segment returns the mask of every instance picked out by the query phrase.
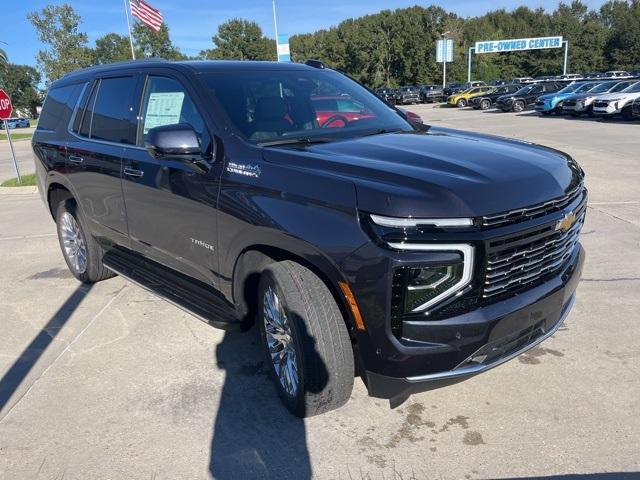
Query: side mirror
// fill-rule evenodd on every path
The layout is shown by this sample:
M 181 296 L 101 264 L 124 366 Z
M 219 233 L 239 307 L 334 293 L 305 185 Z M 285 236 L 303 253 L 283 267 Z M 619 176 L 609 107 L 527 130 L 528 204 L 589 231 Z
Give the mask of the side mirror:
M 147 133 L 145 141 L 145 147 L 154 158 L 159 159 L 167 157 L 172 157 L 177 159 L 194 160 L 198 159 L 202 154 L 199 140 L 192 126 L 184 123 L 160 126 L 150 129 Z

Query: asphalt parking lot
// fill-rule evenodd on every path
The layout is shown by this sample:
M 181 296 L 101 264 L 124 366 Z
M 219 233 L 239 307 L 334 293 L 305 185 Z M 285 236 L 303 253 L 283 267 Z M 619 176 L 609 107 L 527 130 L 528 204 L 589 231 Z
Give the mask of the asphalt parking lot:
M 89 287 L 78 284 L 68 273 L 59 250 L 54 225 L 36 193 L 31 190 L 0 194 L 0 419 L 0 479 L 184 479 L 214 478 L 425 479 L 551 478 L 640 479 L 640 157 L 640 124 L 540 117 L 531 112 L 510 114 L 418 106 L 409 108 L 433 125 L 480 131 L 542 143 L 566 151 L 579 161 L 586 172 L 591 201 L 582 239 L 587 259 L 575 306 L 562 329 L 545 343 L 514 361 L 461 384 L 414 396 L 398 409 L 390 410 L 386 402 L 367 397 L 365 387 L 357 380 L 351 400 L 343 409 L 303 421 L 293 418 L 280 405 L 257 350 L 256 332 L 228 333 L 218 331 L 118 277 Z M 0 143 L 0 169 L 10 160 Z

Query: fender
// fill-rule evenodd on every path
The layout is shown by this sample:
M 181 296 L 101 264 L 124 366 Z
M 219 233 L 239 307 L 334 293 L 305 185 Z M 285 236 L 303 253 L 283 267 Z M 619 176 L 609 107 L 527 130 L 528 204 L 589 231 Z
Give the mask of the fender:
M 313 271 L 325 282 L 335 298 L 347 321 L 347 326 L 351 329 L 354 324 L 353 315 L 340 289 L 338 282 L 346 282 L 346 278 L 334 260 L 309 243 L 276 230 L 260 227 L 258 234 L 247 237 L 247 243 L 240 248 L 240 242 L 236 246 L 233 256 L 227 257 L 234 259 L 231 272 L 221 278 L 220 286 L 225 296 L 232 300 L 240 317 L 246 317 L 252 313 L 252 301 L 257 291 L 257 282 L 260 274 L 266 266 L 273 262 L 287 259 L 297 261 Z M 260 238 L 260 243 L 249 243 L 250 239 Z
M 53 218 L 55 214 L 52 208 L 53 206 L 49 203 L 50 199 L 49 196 L 51 188 L 56 184 L 61 186 L 68 190 L 76 201 L 77 205 L 82 209 L 81 202 L 77 201 L 78 197 L 77 193 L 71 182 L 63 175 L 55 171 L 48 171 L 45 181 L 45 187 L 42 192 L 41 195 L 49 210 Z

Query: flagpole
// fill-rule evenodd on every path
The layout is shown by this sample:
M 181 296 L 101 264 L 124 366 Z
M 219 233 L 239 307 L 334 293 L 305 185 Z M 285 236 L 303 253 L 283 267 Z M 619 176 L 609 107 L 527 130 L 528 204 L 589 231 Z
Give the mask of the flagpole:
M 125 13 L 127 24 L 128 33 L 129 37 L 131 50 L 132 58 L 134 61 L 136 59 L 135 54 L 132 35 L 129 16 L 130 6 L 130 0 L 122 0 L 124 1 Z
M 277 26 L 276 7 L 275 0 L 272 0 L 273 12 L 274 21 L 274 25 L 276 44 L 276 60 L 279 61 L 278 46 L 278 30 Z

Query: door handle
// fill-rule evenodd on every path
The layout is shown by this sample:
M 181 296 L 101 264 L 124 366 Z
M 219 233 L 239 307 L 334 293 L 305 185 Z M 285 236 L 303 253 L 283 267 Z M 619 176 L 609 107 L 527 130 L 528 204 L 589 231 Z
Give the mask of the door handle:
M 75 164 L 79 165 L 79 164 L 83 163 L 84 159 L 82 157 L 75 155 L 70 155 L 68 158 L 69 162 Z
M 143 176 L 144 172 L 140 170 L 128 167 L 126 167 L 123 171 L 125 175 L 132 177 L 139 178 Z

